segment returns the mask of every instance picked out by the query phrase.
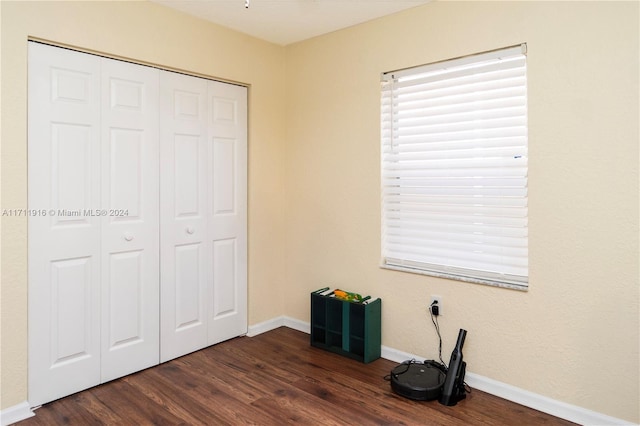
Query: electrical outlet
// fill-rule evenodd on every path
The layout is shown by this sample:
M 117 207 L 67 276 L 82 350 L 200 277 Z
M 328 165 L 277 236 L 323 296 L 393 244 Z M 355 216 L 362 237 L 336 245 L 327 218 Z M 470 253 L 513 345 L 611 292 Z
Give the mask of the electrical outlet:
M 429 310 L 434 304 L 434 302 L 437 302 L 438 307 L 439 311 L 438 314 L 439 316 L 443 315 L 442 297 L 437 295 L 432 295 L 430 301 L 429 306 Z

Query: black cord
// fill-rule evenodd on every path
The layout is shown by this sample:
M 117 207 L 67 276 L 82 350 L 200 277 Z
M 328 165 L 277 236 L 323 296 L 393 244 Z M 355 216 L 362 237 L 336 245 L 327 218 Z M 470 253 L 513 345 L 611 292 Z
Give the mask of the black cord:
M 431 308 L 436 302 L 434 301 L 429 308 L 430 315 L 439 339 L 439 359 L 443 366 L 444 365 L 448 370 L 448 368 L 445 362 L 443 361 L 442 356 L 442 339 L 441 334 L 439 329 L 439 325 L 437 320 L 437 316 L 434 316 Z

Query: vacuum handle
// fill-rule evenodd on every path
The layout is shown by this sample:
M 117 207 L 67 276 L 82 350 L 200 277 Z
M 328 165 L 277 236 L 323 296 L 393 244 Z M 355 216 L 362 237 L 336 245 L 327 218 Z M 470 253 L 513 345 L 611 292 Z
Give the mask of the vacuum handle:
M 461 351 L 466 337 L 467 331 L 463 329 L 460 329 L 455 348 L 455 350 Z
M 451 406 L 456 404 L 460 398 L 465 396 L 458 395 L 460 386 L 464 381 L 465 370 L 466 370 L 463 360 L 462 348 L 465 340 L 467 331 L 463 329 L 460 329 L 456 345 L 452 352 L 448 369 L 444 384 L 442 393 L 439 399 L 439 402 L 444 405 Z

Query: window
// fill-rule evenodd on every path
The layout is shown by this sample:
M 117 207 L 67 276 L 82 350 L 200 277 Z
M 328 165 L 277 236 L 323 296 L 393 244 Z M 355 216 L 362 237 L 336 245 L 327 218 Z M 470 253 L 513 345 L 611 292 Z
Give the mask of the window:
M 527 125 L 526 48 L 524 44 L 514 47 L 382 74 L 382 267 L 521 289 L 528 286 L 527 185 Z

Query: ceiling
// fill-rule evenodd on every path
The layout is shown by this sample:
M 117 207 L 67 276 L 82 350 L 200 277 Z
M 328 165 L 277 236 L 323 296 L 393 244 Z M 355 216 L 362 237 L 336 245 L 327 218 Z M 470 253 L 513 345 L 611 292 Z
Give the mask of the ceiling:
M 255 37 L 280 45 L 286 45 L 348 27 L 430 2 L 431 0 L 150 0 L 156 3 L 161 4 Z M 248 1 L 248 8 L 244 5 Z

